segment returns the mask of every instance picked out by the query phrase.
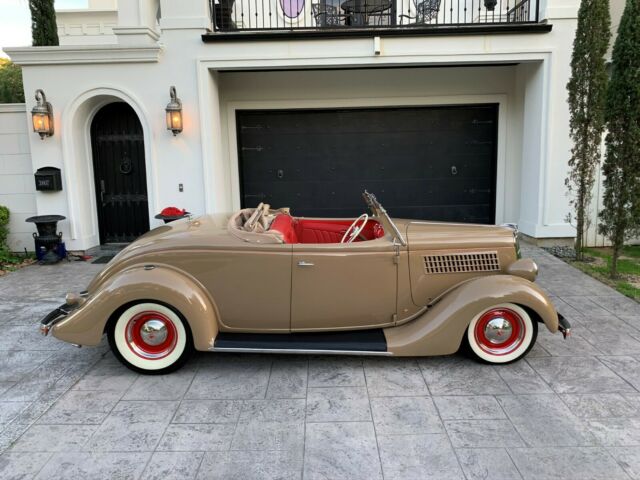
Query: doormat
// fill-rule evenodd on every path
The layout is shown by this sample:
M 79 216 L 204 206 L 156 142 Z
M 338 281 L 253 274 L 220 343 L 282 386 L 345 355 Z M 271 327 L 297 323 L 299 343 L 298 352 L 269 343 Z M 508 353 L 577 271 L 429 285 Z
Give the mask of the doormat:
M 96 259 L 92 262 L 90 263 L 97 264 L 104 264 L 108 263 L 111 259 L 113 259 L 115 255 L 104 255 L 106 256 L 101 256 Z

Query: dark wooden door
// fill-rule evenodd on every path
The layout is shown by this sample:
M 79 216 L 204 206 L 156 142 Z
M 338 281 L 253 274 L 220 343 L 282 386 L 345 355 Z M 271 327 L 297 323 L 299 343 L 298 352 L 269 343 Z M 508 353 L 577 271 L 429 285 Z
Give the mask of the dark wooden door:
M 364 206 L 360 193 L 365 189 L 374 192 L 393 217 L 481 223 L 495 223 L 495 198 L 498 106 L 493 104 L 458 106 L 329 110 L 241 111 L 237 113 L 238 144 L 241 182 L 242 207 L 252 207 L 262 201 L 275 207 L 290 206 L 295 215 L 327 217 L 355 216 L 363 212 Z
M 143 133 L 139 119 L 133 109 L 125 103 L 111 103 L 100 109 L 93 119 L 91 126 L 92 151 L 100 237 L 101 243 L 115 243 L 130 242 L 149 230 L 148 204 Z

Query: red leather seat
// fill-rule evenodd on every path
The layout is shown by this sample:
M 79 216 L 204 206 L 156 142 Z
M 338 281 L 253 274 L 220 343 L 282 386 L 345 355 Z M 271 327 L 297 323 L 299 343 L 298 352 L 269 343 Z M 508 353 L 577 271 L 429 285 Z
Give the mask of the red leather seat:
M 299 243 L 295 228 L 295 222 L 294 218 L 289 215 L 283 214 L 278 214 L 271 224 L 269 230 L 272 231 L 276 231 L 280 233 L 285 243 L 289 244 L 294 243 Z

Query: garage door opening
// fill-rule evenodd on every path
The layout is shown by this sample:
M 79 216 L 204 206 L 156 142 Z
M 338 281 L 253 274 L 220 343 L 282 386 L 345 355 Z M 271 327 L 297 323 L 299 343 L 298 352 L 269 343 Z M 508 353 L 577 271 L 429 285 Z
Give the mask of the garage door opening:
M 492 224 L 495 220 L 498 104 L 475 104 L 460 106 L 393 108 L 274 110 L 238 110 L 236 115 L 242 207 L 253 207 L 262 201 L 275 207 L 290 206 L 294 215 L 325 217 L 354 217 L 365 209 L 360 193 L 365 189 L 374 192 L 393 217 Z

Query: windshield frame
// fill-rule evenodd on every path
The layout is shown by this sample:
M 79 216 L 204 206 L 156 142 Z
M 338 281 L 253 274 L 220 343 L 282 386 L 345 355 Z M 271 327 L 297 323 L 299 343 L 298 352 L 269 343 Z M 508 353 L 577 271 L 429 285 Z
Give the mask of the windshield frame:
M 407 245 L 406 241 L 398 228 L 389 216 L 387 212 L 377 199 L 375 195 L 366 190 L 362 194 L 365 202 L 369 208 L 373 216 L 382 219 L 390 226 L 393 231 L 395 236 L 394 240 L 396 239 L 400 242 L 403 247 Z

